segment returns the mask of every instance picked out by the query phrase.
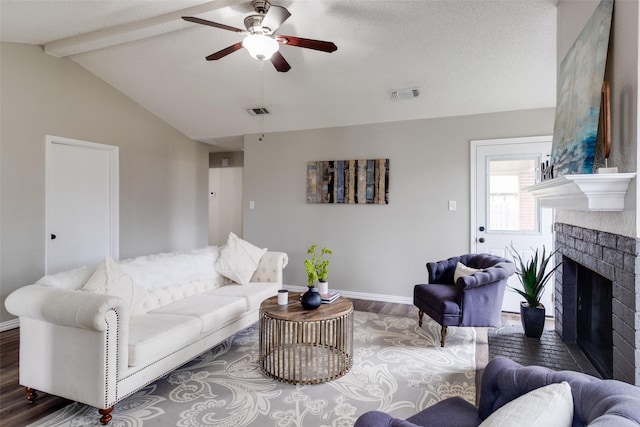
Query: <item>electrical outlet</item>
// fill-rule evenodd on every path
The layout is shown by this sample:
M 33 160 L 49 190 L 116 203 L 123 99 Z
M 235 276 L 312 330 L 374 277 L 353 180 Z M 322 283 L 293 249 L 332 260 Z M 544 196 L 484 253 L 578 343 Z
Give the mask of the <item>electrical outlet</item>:
M 451 211 L 456 211 L 457 206 L 456 205 L 456 201 L 448 201 L 448 210 Z
M 249 209 L 253 209 L 255 208 L 255 204 L 254 201 L 250 201 L 249 204 Z

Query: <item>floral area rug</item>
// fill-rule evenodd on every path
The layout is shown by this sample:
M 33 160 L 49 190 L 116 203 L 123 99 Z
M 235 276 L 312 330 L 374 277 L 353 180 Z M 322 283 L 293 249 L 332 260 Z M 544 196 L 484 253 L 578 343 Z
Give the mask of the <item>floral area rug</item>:
M 449 328 L 445 349 L 439 346 L 439 325 L 427 318 L 420 328 L 415 319 L 356 311 L 354 322 L 354 363 L 350 372 L 337 380 L 315 385 L 295 385 L 276 381 L 263 374 L 258 363 L 258 335 L 257 324 L 242 331 L 116 405 L 110 427 L 168 426 L 193 427 L 270 426 L 281 427 L 352 426 L 360 415 L 371 410 L 383 411 L 399 418 L 407 418 L 422 409 L 451 396 L 460 396 L 475 404 L 476 346 L 476 331 L 472 328 Z M 41 427 L 69 427 L 99 426 L 97 409 L 75 403 L 31 425 Z

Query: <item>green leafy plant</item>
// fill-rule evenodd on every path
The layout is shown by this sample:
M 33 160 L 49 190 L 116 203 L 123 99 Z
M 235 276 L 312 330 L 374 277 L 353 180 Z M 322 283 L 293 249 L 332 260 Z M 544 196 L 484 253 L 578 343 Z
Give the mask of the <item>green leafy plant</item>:
M 540 300 L 547 283 L 555 271 L 562 263 L 559 263 L 546 272 L 548 264 L 557 251 L 553 251 L 547 256 L 545 247 L 542 248 L 542 255 L 539 255 L 538 249 L 536 249 L 532 258 L 525 262 L 512 245 L 510 251 L 516 263 L 516 273 L 519 279 L 523 289 L 519 289 L 509 286 L 509 288 L 522 296 L 530 307 L 538 307 L 540 304 Z
M 328 266 L 330 261 L 324 258 L 327 255 L 333 254 L 331 250 L 325 247 L 321 249 L 320 253 L 316 253 L 317 244 L 313 244 L 307 251 L 307 255 L 311 255 L 311 259 L 307 258 L 304 262 L 308 277 L 308 287 L 313 287 L 316 281 L 326 281 L 328 274 Z

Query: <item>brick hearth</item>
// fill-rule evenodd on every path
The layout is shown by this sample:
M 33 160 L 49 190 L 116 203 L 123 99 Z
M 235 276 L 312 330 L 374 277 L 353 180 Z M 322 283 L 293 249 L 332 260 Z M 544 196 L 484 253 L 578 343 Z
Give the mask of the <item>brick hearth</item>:
M 640 386 L 640 280 L 637 275 L 640 271 L 640 240 L 628 237 L 556 222 L 555 226 L 556 236 L 557 262 L 562 261 L 563 255 L 612 281 L 613 292 L 612 311 L 613 337 L 613 378 Z M 573 273 L 561 267 L 556 271 L 555 310 L 555 329 L 564 341 L 576 342 L 576 296 L 575 277 L 571 277 Z M 563 287 L 563 280 L 569 285 Z

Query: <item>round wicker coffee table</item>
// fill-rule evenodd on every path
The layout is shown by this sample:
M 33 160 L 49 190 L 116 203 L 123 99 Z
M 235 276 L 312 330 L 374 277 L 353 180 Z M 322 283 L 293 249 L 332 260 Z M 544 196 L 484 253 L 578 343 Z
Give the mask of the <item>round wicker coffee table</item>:
M 263 372 L 274 379 L 295 384 L 311 384 L 324 382 L 336 379 L 344 375 L 351 369 L 353 361 L 353 306 L 351 300 L 341 297 L 329 304 L 323 304 L 315 310 L 307 310 L 302 307 L 299 298 L 301 294 L 290 292 L 288 305 L 278 305 L 276 296 L 263 301 L 260 307 L 259 336 L 260 366 Z

